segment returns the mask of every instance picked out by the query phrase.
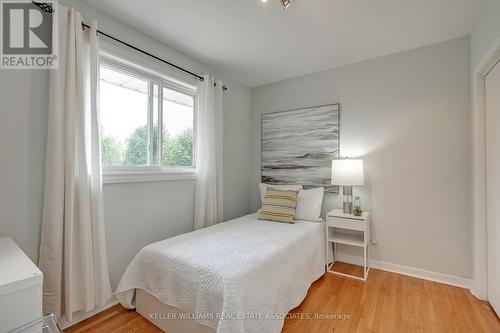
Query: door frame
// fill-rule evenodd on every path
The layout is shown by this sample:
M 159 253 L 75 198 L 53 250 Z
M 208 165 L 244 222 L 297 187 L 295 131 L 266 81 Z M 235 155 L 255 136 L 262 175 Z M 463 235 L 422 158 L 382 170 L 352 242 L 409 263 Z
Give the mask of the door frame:
M 493 69 L 500 59 L 500 40 L 498 40 L 475 69 L 472 76 L 472 186 L 472 216 L 473 222 L 472 226 L 473 274 L 473 280 L 471 291 L 473 295 L 482 300 L 488 300 L 488 288 L 487 284 L 488 278 L 487 241 L 487 216 L 486 212 L 487 206 L 486 202 L 487 198 L 486 147 L 486 84 L 485 80 L 488 73 Z

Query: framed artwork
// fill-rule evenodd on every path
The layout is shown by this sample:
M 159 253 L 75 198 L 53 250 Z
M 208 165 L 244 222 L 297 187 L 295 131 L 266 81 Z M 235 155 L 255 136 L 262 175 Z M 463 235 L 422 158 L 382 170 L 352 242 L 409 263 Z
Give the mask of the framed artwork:
M 321 106 L 262 114 L 262 131 L 261 150 L 262 154 L 261 177 L 263 183 L 272 184 L 302 184 L 305 188 L 324 187 L 326 192 L 338 193 L 338 186 L 331 185 L 331 161 L 339 157 L 339 142 L 340 108 L 339 103 Z

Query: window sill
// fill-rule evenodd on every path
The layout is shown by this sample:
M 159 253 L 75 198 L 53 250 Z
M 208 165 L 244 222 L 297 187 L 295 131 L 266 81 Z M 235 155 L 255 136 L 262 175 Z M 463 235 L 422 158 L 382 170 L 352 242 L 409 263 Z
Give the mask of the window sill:
M 110 171 L 103 170 L 103 184 L 137 183 L 148 182 L 180 181 L 187 180 L 196 180 L 196 174 L 194 170 L 182 170 L 174 171 L 176 170 L 160 171 Z

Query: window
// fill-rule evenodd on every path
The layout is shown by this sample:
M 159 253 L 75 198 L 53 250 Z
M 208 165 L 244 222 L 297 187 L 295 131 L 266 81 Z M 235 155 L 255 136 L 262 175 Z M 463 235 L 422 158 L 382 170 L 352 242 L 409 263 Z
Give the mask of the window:
M 163 173 L 194 170 L 194 156 L 195 138 L 194 131 L 196 87 L 171 81 L 161 76 L 106 56 L 102 54 L 100 72 L 100 117 L 102 161 L 104 175 L 112 173 L 146 173 L 150 172 Z

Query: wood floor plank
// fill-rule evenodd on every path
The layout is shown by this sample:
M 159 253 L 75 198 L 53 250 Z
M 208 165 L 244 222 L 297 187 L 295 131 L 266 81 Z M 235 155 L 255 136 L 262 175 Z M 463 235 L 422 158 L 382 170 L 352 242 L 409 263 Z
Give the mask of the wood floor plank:
M 290 312 L 281 333 L 297 333 L 310 332 L 314 333 L 363 332 L 437 332 L 500 332 L 500 321 L 488 303 L 477 300 L 468 290 L 443 284 L 372 269 L 368 281 L 364 282 L 336 275 L 326 274 L 312 285 L 303 303 Z M 65 330 L 65 333 L 162 333 L 158 328 L 135 312 L 117 305 Z M 345 272 L 359 272 L 359 268 L 343 264 L 335 267 Z

